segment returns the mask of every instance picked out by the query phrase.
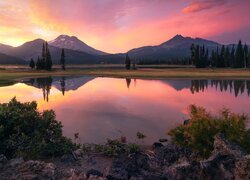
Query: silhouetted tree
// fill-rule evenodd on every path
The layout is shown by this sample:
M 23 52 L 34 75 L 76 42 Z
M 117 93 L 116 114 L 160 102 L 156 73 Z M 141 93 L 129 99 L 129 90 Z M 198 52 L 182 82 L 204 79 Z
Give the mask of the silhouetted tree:
M 230 67 L 230 51 L 228 46 L 227 46 L 224 53 L 224 63 L 225 67 Z
M 62 71 L 63 70 L 67 69 L 65 67 L 65 56 L 64 49 L 63 47 L 61 54 L 61 58 L 60 62 L 62 67 Z
M 128 71 L 131 67 L 131 60 L 128 54 L 126 55 L 125 66 Z
M 35 66 L 35 63 L 32 57 L 29 64 L 29 65 L 32 70 Z
M 39 56 L 38 56 L 36 64 L 36 69 L 38 70 L 42 69 L 41 66 L 41 61 Z
M 248 51 L 248 47 L 245 43 L 244 48 L 244 67 L 247 68 L 248 66 L 248 58 L 249 54 Z
M 241 68 L 244 67 L 244 52 L 241 40 L 240 40 L 237 47 L 236 51 L 235 60 L 235 66 L 233 67 L 237 68 Z
M 234 44 L 231 50 L 230 57 L 230 63 L 231 67 L 235 67 L 235 49 Z

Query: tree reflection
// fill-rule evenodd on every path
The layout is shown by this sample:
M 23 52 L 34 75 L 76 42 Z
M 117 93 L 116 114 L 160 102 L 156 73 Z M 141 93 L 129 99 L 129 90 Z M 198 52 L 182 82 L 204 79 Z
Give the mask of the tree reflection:
M 249 97 L 250 95 L 250 80 L 210 80 L 212 81 L 206 80 L 193 80 L 191 81 L 191 85 L 190 92 L 191 90 L 192 94 L 202 92 L 207 89 L 210 84 L 210 87 L 214 88 L 218 91 L 223 92 L 228 92 L 232 93 L 234 92 L 235 97 L 237 97 L 242 94 L 246 91 Z
M 63 96 L 65 95 L 65 77 L 62 77 L 60 81 L 61 89 Z
M 126 78 L 127 89 L 128 88 L 129 89 L 131 83 L 131 79 L 130 78 Z
M 41 88 L 43 92 L 43 97 L 45 101 L 46 99 L 47 103 L 49 100 L 49 96 L 52 84 L 53 81 L 51 77 L 47 77 L 49 78 L 37 78 L 36 81 L 39 89 L 40 88 Z

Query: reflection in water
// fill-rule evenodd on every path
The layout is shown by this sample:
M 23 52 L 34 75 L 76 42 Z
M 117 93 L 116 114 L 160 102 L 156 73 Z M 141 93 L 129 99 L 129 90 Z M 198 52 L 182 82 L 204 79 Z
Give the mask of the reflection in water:
M 190 91 L 191 89 L 192 94 L 202 92 L 204 92 L 204 90 L 208 89 L 209 84 L 212 88 L 215 87 L 215 89 L 220 91 L 221 92 L 227 92 L 229 91 L 230 93 L 234 92 L 235 97 L 237 97 L 241 94 L 242 94 L 246 91 L 248 96 L 250 96 L 250 81 L 248 80 L 209 80 L 192 80 L 191 82 L 191 86 Z
M 56 119 L 62 122 L 64 133 L 66 136 L 74 138 L 74 134 L 78 133 L 82 142 L 104 143 L 107 138 L 117 138 L 124 135 L 129 140 L 136 141 L 136 133 L 139 131 L 146 135 L 145 143 L 150 144 L 154 141 L 165 136 L 167 131 L 182 123 L 187 117 L 187 107 L 191 104 L 196 104 L 204 107 L 213 112 L 217 111 L 225 106 L 229 108 L 234 112 L 245 113 L 250 114 L 250 108 L 249 93 L 250 85 L 249 80 L 176 80 L 172 79 L 158 80 L 154 80 L 102 78 L 97 78 L 86 76 L 79 77 L 55 77 L 41 78 L 25 80 L 12 86 L 0 87 L 0 102 L 7 102 L 16 95 L 18 100 L 25 102 L 33 100 L 37 101 L 39 110 L 51 109 L 55 110 L 57 116 Z

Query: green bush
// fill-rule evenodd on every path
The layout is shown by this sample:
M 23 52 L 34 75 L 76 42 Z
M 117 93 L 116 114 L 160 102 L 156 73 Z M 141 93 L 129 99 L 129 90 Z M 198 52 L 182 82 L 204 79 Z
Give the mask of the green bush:
M 247 117 L 243 114 L 236 114 L 231 112 L 227 109 L 223 109 L 217 116 L 213 116 L 203 108 L 193 105 L 189 106 L 190 118 L 188 125 L 181 125 L 171 130 L 170 130 L 169 134 L 171 137 L 174 143 L 183 147 L 187 147 L 191 149 L 202 157 L 208 157 L 213 149 L 214 136 L 219 133 L 223 133 L 229 141 L 236 143 L 246 150 L 250 154 L 250 132 L 246 129 Z
M 0 154 L 4 154 L 9 157 L 22 156 L 28 158 L 42 158 L 58 156 L 67 153 L 73 149 L 76 148 L 76 144 L 72 143 L 72 141 L 62 135 L 62 127 L 61 123 L 55 120 L 55 113 L 51 110 L 40 113 L 37 109 L 37 105 L 36 102 L 20 103 L 14 97 L 9 103 L 0 104 Z

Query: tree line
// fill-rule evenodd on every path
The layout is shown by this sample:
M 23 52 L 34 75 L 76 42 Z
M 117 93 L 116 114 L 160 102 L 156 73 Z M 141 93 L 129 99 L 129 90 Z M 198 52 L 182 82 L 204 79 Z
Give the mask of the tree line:
M 29 65 L 31 69 L 42 70 L 51 70 L 53 65 L 52 59 L 48 45 L 48 44 L 49 43 L 45 42 L 42 47 L 42 55 L 40 59 L 39 55 L 36 62 L 31 58 Z M 66 69 L 65 66 L 65 55 L 64 48 L 62 48 L 61 54 L 60 65 L 61 63 L 61 67 L 64 71 Z
M 250 66 L 250 56 L 248 48 L 249 47 L 245 44 L 243 47 L 241 40 L 240 40 L 236 48 L 236 50 L 234 44 L 231 48 L 228 46 L 222 45 L 221 49 L 218 47 L 210 53 L 209 52 L 208 48 L 206 48 L 203 44 L 203 46 L 192 44 L 190 49 L 191 51 L 191 63 L 197 67 L 195 68 L 201 68 L 212 67 L 223 68 L 227 67 L 236 68 L 249 68 Z

